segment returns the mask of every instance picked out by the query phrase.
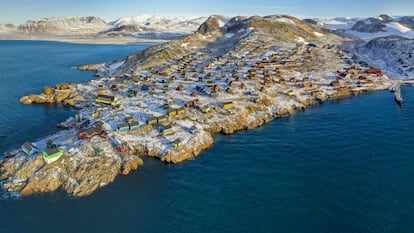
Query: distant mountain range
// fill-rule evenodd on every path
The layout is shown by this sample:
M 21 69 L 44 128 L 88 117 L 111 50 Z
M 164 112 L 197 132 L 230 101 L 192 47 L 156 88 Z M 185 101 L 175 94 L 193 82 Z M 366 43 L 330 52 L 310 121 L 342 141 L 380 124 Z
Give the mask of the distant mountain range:
M 183 50 L 188 47 L 193 46 L 190 42 L 191 35 L 195 37 L 194 41 L 205 41 L 211 42 L 208 36 L 214 31 L 220 31 L 223 35 L 217 40 L 228 42 L 221 50 L 226 51 L 231 44 L 235 38 L 243 38 L 259 28 L 269 34 L 273 35 L 272 39 L 283 43 L 287 41 L 299 43 L 305 43 L 309 41 L 318 41 L 322 38 L 329 38 L 323 33 L 327 32 L 353 39 L 349 50 L 356 56 L 372 65 L 379 67 L 395 77 L 405 78 L 414 76 L 414 69 L 412 65 L 414 61 L 414 16 L 393 17 L 385 15 L 367 18 L 351 18 L 347 17 L 328 19 L 305 19 L 301 20 L 288 16 L 271 16 L 261 17 L 257 16 L 247 17 L 242 16 L 230 17 L 215 15 L 208 17 L 168 17 L 153 15 L 141 15 L 132 17 L 124 17 L 111 22 L 106 22 L 98 17 L 47 18 L 36 20 L 30 20 L 19 26 L 8 24 L 0 24 L 0 38 L 49 39 L 72 37 L 77 38 L 86 38 L 91 40 L 113 38 L 117 39 L 122 38 L 166 39 L 167 40 L 185 38 L 177 47 Z M 159 56 L 170 56 L 170 54 L 163 53 Z M 180 54 L 177 50 L 171 53 Z M 151 54 L 152 50 L 145 52 Z
M 304 22 L 312 23 L 328 30 L 334 31 L 338 34 L 355 38 L 361 39 L 365 41 L 369 41 L 375 38 L 391 36 L 398 36 L 410 39 L 414 39 L 414 16 L 394 17 L 386 15 L 381 15 L 377 17 L 363 18 L 344 18 L 322 19 L 305 19 Z
M 46 18 L 35 20 L 30 20 L 18 26 L 10 24 L 0 24 L 0 37 L 29 37 L 66 36 L 80 36 L 117 37 L 121 36 L 126 37 L 148 38 L 175 39 L 195 32 L 207 19 L 207 17 L 170 17 L 154 15 L 141 15 L 130 17 L 124 17 L 111 22 L 106 22 L 100 18 L 92 16 L 82 17 L 56 18 Z M 304 19 L 303 21 L 320 27 L 333 32 L 342 36 L 357 38 L 367 41 L 375 38 L 393 35 L 411 39 L 414 39 L 414 17 L 410 16 L 398 17 L 391 17 L 387 15 L 381 15 L 377 17 L 363 18 L 353 18 L 347 17 L 328 19 Z M 228 19 L 223 17 L 222 25 L 224 25 Z
M 111 27 L 110 29 L 101 33 L 111 36 L 126 35 L 141 36 L 159 34 L 181 35 L 185 35 L 190 34 L 196 31 L 201 24 L 208 18 L 204 17 L 166 17 L 154 15 L 139 15 L 141 16 L 128 17 L 124 17 L 117 20 L 109 23 Z
M 17 26 L 10 24 L 0 24 L 0 37 L 11 37 L 15 36 L 19 37 L 42 36 L 73 36 L 88 35 L 114 37 L 119 36 L 145 37 L 169 39 L 180 37 L 190 34 L 197 30 L 200 25 L 208 18 L 204 17 L 168 17 L 152 15 L 142 15 L 131 17 L 124 17 L 112 22 L 108 23 L 98 17 L 91 16 L 85 17 L 55 18 L 45 18 L 37 20 L 30 20 L 21 25 Z

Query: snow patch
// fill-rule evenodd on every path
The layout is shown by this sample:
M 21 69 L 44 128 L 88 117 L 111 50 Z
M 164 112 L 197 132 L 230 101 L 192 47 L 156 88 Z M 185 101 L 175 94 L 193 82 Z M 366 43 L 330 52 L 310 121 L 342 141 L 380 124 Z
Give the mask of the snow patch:
M 313 32 L 316 36 L 321 37 L 325 36 L 324 35 L 324 34 L 317 32 Z
M 396 22 L 394 22 L 386 24 L 385 31 L 374 33 L 369 33 L 353 31 L 353 30 L 347 32 L 347 34 L 351 35 L 352 36 L 357 37 L 366 41 L 369 41 L 373 39 L 381 37 L 385 37 L 394 35 L 404 37 L 410 39 L 414 39 L 414 31 Z
M 223 19 L 218 21 L 220 29 L 222 27 L 229 22 L 230 19 Z
M 292 20 L 288 18 L 282 17 L 274 19 L 277 20 L 275 21 L 286 23 L 294 24 L 296 23 Z
M 114 63 L 109 66 L 109 70 L 112 72 L 113 72 L 115 71 L 125 63 L 124 59 L 123 61 L 116 63 Z
M 228 33 L 224 35 L 226 36 L 225 37 L 228 39 L 232 38 L 235 34 L 233 33 Z
M 238 33 L 243 33 L 245 34 L 241 35 L 241 37 L 245 37 L 249 35 L 254 29 L 253 27 L 248 27 L 250 28 L 244 29 L 244 28 L 239 30 Z
M 409 28 L 397 22 L 392 22 L 387 24 L 386 25 L 386 26 L 398 31 L 402 33 L 412 32 L 413 31 Z
M 179 46 L 183 47 L 187 47 L 189 44 L 189 42 L 185 42 L 187 43 L 183 43 Z
M 302 43 L 307 44 L 309 43 L 302 37 L 298 37 L 295 39 L 298 43 Z

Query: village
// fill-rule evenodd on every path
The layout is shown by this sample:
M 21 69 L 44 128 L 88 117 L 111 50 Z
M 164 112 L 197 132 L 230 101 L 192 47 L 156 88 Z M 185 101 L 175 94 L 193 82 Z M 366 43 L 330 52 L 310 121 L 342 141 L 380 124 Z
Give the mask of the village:
M 311 76 L 311 72 L 303 72 L 302 69 L 312 69 L 312 65 L 305 62 L 313 56 L 313 50 L 335 50 L 335 45 L 318 48 L 316 44 L 301 45 L 291 50 L 265 51 L 256 55 L 246 42 L 244 50 L 233 51 L 204 65 L 202 61 L 208 55 L 201 52 L 195 52 L 169 64 L 136 74 L 132 73 L 95 80 L 85 86 L 78 86 L 78 92 L 92 94 L 87 100 L 92 107 L 81 109 L 74 122 L 75 128 L 90 128 L 78 134 L 80 139 L 88 140 L 97 135 L 104 139 L 110 138 L 118 152 L 126 152 L 139 142 L 153 144 L 166 154 L 167 151 L 176 149 L 202 131 L 217 133 L 211 126 L 229 116 L 236 115 L 244 109 L 249 109 L 253 106 L 268 107 L 272 117 L 280 117 L 304 109 L 309 105 L 323 102 L 329 99 L 345 97 L 388 88 L 392 83 L 380 70 L 370 67 L 361 67 L 351 61 L 336 48 L 338 54 L 343 58 L 345 64 L 350 64 L 335 72 L 329 79 Z M 296 71 L 299 76 L 290 75 Z M 242 129 L 248 128 L 249 122 Z M 218 132 L 227 133 L 226 129 Z
M 63 84 L 53 88 L 45 88 L 42 94 L 22 97 L 21 102 L 26 104 L 37 103 L 63 103 L 78 108 L 78 114 L 57 126 L 63 130 L 35 143 L 28 142 L 10 157 L 20 158 L 21 164 L 33 164 L 34 159 L 39 163 L 23 177 L 18 177 L 11 171 L 3 168 L 2 179 L 7 179 L 3 187 L 8 190 L 25 194 L 53 191 L 62 186 L 67 192 L 77 196 L 88 195 L 98 188 L 112 182 L 118 173 L 125 175 L 142 165 L 142 156 L 156 157 L 167 163 L 178 163 L 195 157 L 212 145 L 214 133 L 232 134 L 237 131 L 258 127 L 273 119 L 293 114 L 297 111 L 305 110 L 307 106 L 323 103 L 328 100 L 356 95 L 389 88 L 394 82 L 385 75 L 380 70 L 360 62 L 337 44 L 325 42 L 306 42 L 299 38 L 297 42 L 281 45 L 270 38 L 260 39 L 250 37 L 239 40 L 235 48 L 219 56 L 212 56 L 215 52 L 207 49 L 196 49 L 178 59 L 169 61 L 164 64 L 139 71 L 131 70 L 120 75 L 101 76 L 97 79 L 83 84 Z M 31 185 L 30 177 L 41 173 L 44 168 L 43 175 L 50 179 L 36 180 L 36 184 Z M 76 178 L 80 168 L 89 171 L 81 177 Z M 119 61 L 108 67 L 119 68 L 125 61 Z M 37 188 L 42 181 L 46 183 L 47 188 Z M 108 161 L 116 165 L 116 171 L 108 165 Z M 104 169 L 96 162 L 105 160 Z M 61 91 L 67 91 L 63 99 Z M 43 158 L 46 167 L 38 158 Z M 107 178 L 107 173 L 113 174 Z

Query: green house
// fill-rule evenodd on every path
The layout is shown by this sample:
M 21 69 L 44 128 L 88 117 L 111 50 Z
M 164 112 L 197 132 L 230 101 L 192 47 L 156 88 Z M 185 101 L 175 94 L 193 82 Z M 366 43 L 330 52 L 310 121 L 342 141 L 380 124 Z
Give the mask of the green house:
M 43 155 L 44 160 L 49 164 L 54 162 L 60 158 L 64 153 L 64 151 L 58 148 L 52 148 L 44 151 L 42 155 Z

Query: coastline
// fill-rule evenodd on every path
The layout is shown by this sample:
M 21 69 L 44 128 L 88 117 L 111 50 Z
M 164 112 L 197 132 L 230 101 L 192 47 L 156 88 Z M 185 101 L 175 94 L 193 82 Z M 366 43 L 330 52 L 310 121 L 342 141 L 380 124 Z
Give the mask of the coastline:
M 378 69 L 353 63 L 351 54 L 343 51 L 340 46 L 344 40 L 321 31 L 313 38 L 319 45 L 298 42 L 296 38 L 282 45 L 267 30 L 256 32 L 249 28 L 230 34 L 215 30 L 206 35 L 198 33 L 176 41 L 152 47 L 138 54 L 131 54 L 126 59 L 96 66 L 98 78 L 83 84 L 63 84 L 53 88 L 45 89 L 44 93 L 25 96 L 19 100 L 24 104 L 61 103 L 78 108 L 79 112 L 61 125 L 66 129 L 35 142 L 42 150 L 49 147 L 49 140 L 53 140 L 64 153 L 57 161 L 50 162 L 41 155 L 29 156 L 20 151 L 13 157 L 2 162 L 0 172 L 4 190 L 27 195 L 43 192 L 51 192 L 61 188 L 71 195 L 78 196 L 91 195 L 95 190 L 112 182 L 118 174 L 126 175 L 143 165 L 142 156 L 155 157 L 166 163 L 179 163 L 196 157 L 213 144 L 213 135 L 218 133 L 229 134 L 262 126 L 274 119 L 293 114 L 297 111 L 305 110 L 307 106 L 322 103 L 329 100 L 389 89 L 395 81 L 390 79 Z M 258 18 L 251 25 L 263 25 L 262 19 Z M 286 39 L 291 35 L 287 32 Z
M 165 39 L 145 38 L 97 38 L 67 37 L 45 37 L 47 38 L 39 37 L 1 37 L 0 40 L 4 41 L 8 40 L 12 40 L 25 41 L 25 40 L 32 41 L 45 41 L 58 42 L 78 44 L 85 44 L 108 45 L 112 45 L 110 44 L 119 45 L 137 44 L 142 43 L 164 43 L 170 41 Z

